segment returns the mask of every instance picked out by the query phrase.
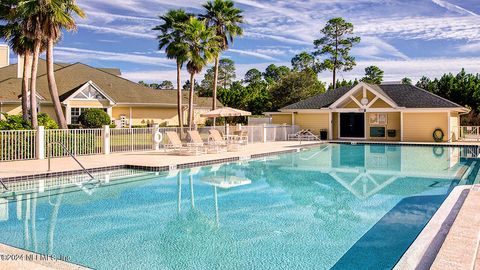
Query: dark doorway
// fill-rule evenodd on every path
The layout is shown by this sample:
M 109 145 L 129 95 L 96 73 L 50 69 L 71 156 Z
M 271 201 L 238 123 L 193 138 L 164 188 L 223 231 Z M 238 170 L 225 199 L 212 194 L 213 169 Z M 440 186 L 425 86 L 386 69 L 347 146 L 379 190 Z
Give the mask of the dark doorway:
M 365 138 L 365 113 L 340 113 L 340 137 L 345 138 Z

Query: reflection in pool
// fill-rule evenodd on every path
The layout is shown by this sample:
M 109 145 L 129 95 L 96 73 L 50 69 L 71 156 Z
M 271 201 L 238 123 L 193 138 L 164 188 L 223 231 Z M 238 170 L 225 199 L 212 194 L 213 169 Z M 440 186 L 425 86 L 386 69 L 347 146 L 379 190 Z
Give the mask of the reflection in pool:
M 115 171 L 97 174 L 100 185 L 85 184 L 86 177 L 68 177 L 37 180 L 11 186 L 15 194 L 5 194 L 0 205 L 0 242 L 37 252 L 71 257 L 73 262 L 99 269 L 246 269 L 389 269 L 394 265 L 438 208 L 455 185 L 465 183 L 458 171 L 472 162 L 461 158 L 461 148 L 434 149 L 430 147 L 417 147 L 373 145 L 339 145 L 331 144 L 296 153 L 268 157 L 263 159 L 162 173 L 149 173 L 137 171 Z

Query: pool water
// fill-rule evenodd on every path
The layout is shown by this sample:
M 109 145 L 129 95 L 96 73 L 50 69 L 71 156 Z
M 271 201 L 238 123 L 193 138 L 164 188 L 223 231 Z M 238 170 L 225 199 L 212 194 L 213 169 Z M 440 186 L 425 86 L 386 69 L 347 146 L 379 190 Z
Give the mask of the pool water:
M 373 145 L 344 145 L 330 144 L 296 153 L 273 156 L 261 159 L 162 173 L 137 172 L 119 177 L 113 177 L 107 173 L 99 175 L 100 184 L 89 183 L 58 187 L 54 189 L 42 188 L 26 193 L 19 192 L 0 201 L 0 242 L 36 252 L 69 258 L 71 262 L 98 269 L 391 269 L 414 240 L 453 188 L 462 181 L 458 171 L 469 162 L 461 157 L 461 148 L 444 148 Z

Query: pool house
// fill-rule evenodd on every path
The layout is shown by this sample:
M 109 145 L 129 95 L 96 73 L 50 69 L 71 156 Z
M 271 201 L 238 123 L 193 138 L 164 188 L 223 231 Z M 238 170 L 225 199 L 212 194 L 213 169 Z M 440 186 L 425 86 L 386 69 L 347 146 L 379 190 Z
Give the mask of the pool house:
M 302 129 L 309 130 L 323 139 L 336 140 L 359 140 L 405 142 L 450 142 L 457 141 L 460 136 L 460 116 L 469 112 L 469 109 L 415 86 L 406 84 L 385 84 L 375 85 L 362 82 L 352 87 L 341 87 L 287 106 L 276 112 L 269 112 L 264 114 L 271 116 L 273 124 L 285 124 L 298 125 Z

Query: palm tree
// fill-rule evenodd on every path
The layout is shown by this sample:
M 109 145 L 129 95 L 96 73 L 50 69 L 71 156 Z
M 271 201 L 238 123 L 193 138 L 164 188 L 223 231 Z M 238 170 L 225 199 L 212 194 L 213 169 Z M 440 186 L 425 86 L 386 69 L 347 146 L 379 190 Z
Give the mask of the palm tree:
M 31 122 L 34 129 L 38 127 L 37 111 L 36 84 L 37 79 L 39 55 L 40 55 L 42 49 L 42 45 L 44 42 L 42 30 L 42 19 L 41 14 L 42 8 L 39 1 L 32 1 L 20 0 L 16 8 L 15 17 L 20 23 L 25 36 L 34 41 L 32 60 L 30 87 L 29 85 L 30 93 L 30 104 Z
M 22 16 L 24 18 L 23 27 L 25 34 L 34 40 L 34 46 L 30 88 L 31 90 L 32 125 L 35 129 L 38 125 L 36 117 L 36 81 L 38 65 L 38 61 L 41 50 L 41 43 L 47 42 L 47 77 L 50 93 L 54 107 L 57 120 L 60 127 L 66 130 L 67 126 L 59 98 L 54 72 L 53 48 L 55 44 L 61 37 L 62 30 L 65 29 L 69 31 L 76 29 L 76 24 L 74 16 L 85 17 L 83 10 L 78 7 L 75 0 L 48 0 L 30 1 L 22 0 L 19 5 Z
M 191 16 L 187 23 L 181 25 L 184 37 L 184 40 L 187 45 L 187 57 L 188 61 L 187 66 L 187 70 L 190 74 L 190 81 L 189 106 L 188 120 L 189 128 L 191 129 L 193 125 L 193 107 L 194 89 L 195 83 L 194 78 L 196 74 L 200 73 L 205 66 L 215 58 L 217 57 L 221 49 L 221 37 L 217 36 L 216 29 L 207 27 L 204 21 Z
M 233 1 L 229 0 L 213 0 L 215 1 L 210 1 L 203 5 L 206 11 L 206 15 L 200 15 L 200 17 L 204 18 L 208 27 L 213 27 L 215 30 L 217 35 L 221 37 L 221 50 L 223 51 L 228 50 L 229 42 L 233 43 L 235 37 L 243 35 L 243 29 L 238 25 L 243 23 L 243 19 L 242 10 L 234 7 Z M 212 109 L 216 110 L 218 75 L 220 53 L 215 58 L 215 64 L 213 86 L 213 96 Z
M 177 106 L 179 127 L 183 127 L 183 117 L 182 100 L 183 98 L 181 84 L 181 69 L 186 61 L 187 49 L 186 43 L 183 40 L 183 34 L 179 26 L 186 23 L 193 15 L 187 13 L 181 9 L 167 11 L 165 15 L 158 17 L 165 22 L 164 23 L 153 28 L 153 30 L 157 30 L 161 32 L 157 37 L 159 44 L 159 49 L 165 49 L 165 51 L 167 58 L 176 60 L 177 72 Z M 184 129 L 180 129 L 182 134 Z
M 21 26 L 18 22 L 11 22 L 0 26 L 0 37 L 6 39 L 13 52 L 18 55 L 23 56 L 23 64 L 22 87 L 21 92 L 22 114 L 24 121 L 29 121 L 28 102 L 28 85 L 29 79 L 27 75 L 28 70 L 26 69 L 30 66 L 31 54 L 33 50 L 33 41 L 25 36 L 23 33 Z

